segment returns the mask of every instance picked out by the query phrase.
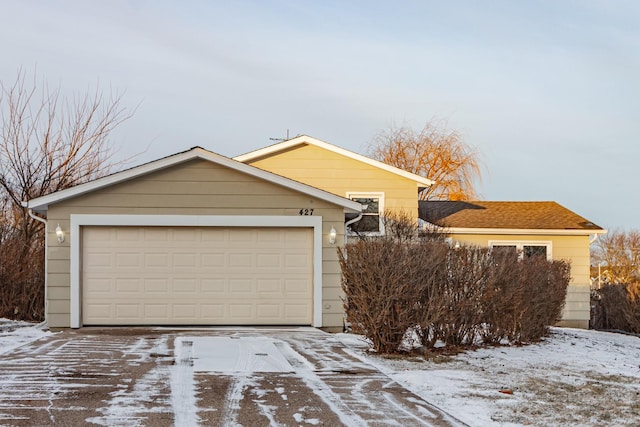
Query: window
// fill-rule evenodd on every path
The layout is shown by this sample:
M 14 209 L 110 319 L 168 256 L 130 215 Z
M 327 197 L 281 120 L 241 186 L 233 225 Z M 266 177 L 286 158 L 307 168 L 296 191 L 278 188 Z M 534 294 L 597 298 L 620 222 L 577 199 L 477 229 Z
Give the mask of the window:
M 361 204 L 366 206 L 361 220 L 350 225 L 350 229 L 354 233 L 369 235 L 384 235 L 384 228 L 381 219 L 381 214 L 384 209 L 384 193 L 347 193 L 348 198 Z
M 553 259 L 551 251 L 552 246 L 551 242 L 545 241 L 489 241 L 489 247 L 499 249 L 503 251 L 513 251 L 514 253 L 518 253 L 521 258 L 525 258 L 537 256 L 542 256 L 549 260 Z

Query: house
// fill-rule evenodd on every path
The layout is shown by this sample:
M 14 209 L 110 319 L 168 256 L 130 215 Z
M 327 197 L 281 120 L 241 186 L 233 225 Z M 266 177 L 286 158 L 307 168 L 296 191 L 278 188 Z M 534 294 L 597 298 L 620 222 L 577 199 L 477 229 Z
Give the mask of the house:
M 335 247 L 344 237 L 345 215 L 357 216 L 363 208 L 359 202 L 196 147 L 189 150 L 83 184 L 25 202 L 25 207 L 46 222 L 46 317 L 50 328 L 76 328 L 87 325 L 307 325 L 341 329 L 343 324 L 339 263 Z
M 352 229 L 362 234 L 379 235 L 385 233 L 380 216 L 386 212 L 406 212 L 415 217 L 418 210 L 418 193 L 433 184 L 431 180 L 308 136 L 303 135 L 264 148 L 235 157 L 235 160 L 260 168 L 361 203 L 366 206 L 362 218 L 357 222 L 350 225 Z M 353 215 L 346 220 L 357 217 Z
M 602 228 L 555 202 L 465 201 L 421 201 L 419 215 L 422 221 L 443 228 L 456 244 L 467 244 L 488 247 L 510 247 L 519 251 L 524 256 L 543 255 L 549 259 L 566 260 L 571 263 L 571 280 L 567 293 L 566 303 L 560 325 L 569 327 L 588 328 L 590 313 L 590 244 L 598 235 L 606 233 Z
M 384 211 L 416 213 L 419 205 L 419 219 L 446 228 L 456 242 L 484 246 L 511 246 L 528 254 L 543 253 L 550 259 L 564 259 L 570 261 L 572 278 L 569 288 L 561 325 L 588 328 L 590 301 L 589 280 L 590 242 L 605 230 L 554 202 L 419 202 L 417 193 L 433 183 L 429 180 L 308 136 L 304 135 L 235 157 L 234 159 L 360 202 L 367 207 L 362 218 L 352 229 L 374 235 L 384 233 L 383 224 L 378 220 Z
M 308 136 L 300 136 L 231 159 L 198 147 L 23 203 L 46 224 L 46 317 L 50 328 L 75 328 L 91 325 L 310 325 L 331 330 L 342 330 L 344 317 L 337 246 L 345 242 L 347 226 L 361 234 L 384 235 L 383 216 L 386 212 L 407 213 L 418 218 L 420 192 L 434 183 L 430 180 Z M 601 234 L 604 230 L 554 203 L 527 204 L 488 202 L 428 202 L 421 206 L 421 219 L 443 226 L 460 242 L 484 245 L 509 245 L 527 251 L 544 251 L 548 257 L 570 259 L 573 277 L 563 324 L 587 328 L 589 312 L 589 236 Z

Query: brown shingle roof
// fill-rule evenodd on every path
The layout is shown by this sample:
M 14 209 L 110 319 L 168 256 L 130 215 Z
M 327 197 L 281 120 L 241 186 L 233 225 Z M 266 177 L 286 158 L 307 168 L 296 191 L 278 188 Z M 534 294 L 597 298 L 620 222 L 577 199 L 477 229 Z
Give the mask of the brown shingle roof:
M 419 217 L 423 220 L 441 226 L 451 228 L 486 228 L 519 229 L 588 230 L 602 230 L 602 228 L 555 202 L 550 201 L 534 202 L 458 201 L 419 201 Z

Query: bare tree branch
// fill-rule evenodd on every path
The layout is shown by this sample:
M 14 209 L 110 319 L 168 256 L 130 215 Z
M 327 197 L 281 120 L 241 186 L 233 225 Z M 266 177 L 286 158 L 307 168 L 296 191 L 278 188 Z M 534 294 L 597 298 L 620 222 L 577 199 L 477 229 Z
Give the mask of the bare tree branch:
M 370 147 L 369 154 L 376 159 L 404 170 L 408 171 L 435 181 L 434 185 L 421 193 L 421 199 L 460 200 L 470 200 L 478 197 L 473 184 L 481 179 L 481 174 L 478 150 L 465 143 L 459 132 L 447 128 L 445 122 L 441 120 L 431 120 L 425 124 L 424 128 L 418 132 L 406 126 L 397 127 L 392 126 L 388 129 L 380 131 L 375 137 Z
M 16 80 L 10 84 L 0 81 L 0 191 L 3 200 L 10 202 L 14 226 L 22 228 L 27 242 L 41 229 L 41 224 L 33 221 L 23 212 L 20 202 L 38 197 L 104 176 L 121 163 L 114 163 L 108 137 L 115 128 L 132 116 L 121 104 L 121 95 L 112 93 L 107 98 L 98 87 L 92 92 L 67 98 L 62 96 L 60 88 L 50 89 L 45 80 L 38 86 L 35 72 L 32 81 L 28 81 L 26 72 L 20 68 Z
M 594 245 L 594 249 L 592 252 L 592 264 L 597 266 L 601 265 L 602 279 L 605 283 L 612 284 L 628 284 L 640 282 L 640 231 L 636 230 L 625 231 L 621 230 L 611 230 L 605 235 L 600 236 Z

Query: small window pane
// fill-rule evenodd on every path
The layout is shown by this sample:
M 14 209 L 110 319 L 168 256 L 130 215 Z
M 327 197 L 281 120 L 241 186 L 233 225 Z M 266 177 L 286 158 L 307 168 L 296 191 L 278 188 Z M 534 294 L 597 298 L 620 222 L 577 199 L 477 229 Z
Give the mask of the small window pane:
M 523 248 L 523 252 L 525 257 L 541 256 L 546 258 L 547 256 L 547 250 L 546 246 L 533 246 L 525 245 Z
M 380 232 L 379 216 L 375 215 L 366 215 L 361 218 L 361 220 L 351 225 L 351 229 L 355 232 Z
M 368 213 L 379 213 L 379 199 L 377 198 L 358 198 L 356 197 L 351 199 L 359 203 L 367 206 L 366 210 L 363 212 Z

